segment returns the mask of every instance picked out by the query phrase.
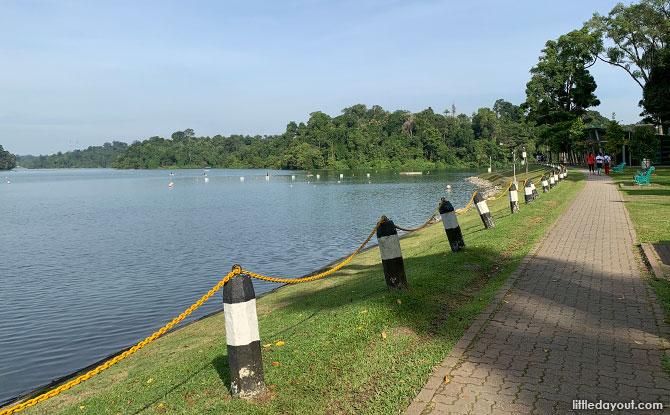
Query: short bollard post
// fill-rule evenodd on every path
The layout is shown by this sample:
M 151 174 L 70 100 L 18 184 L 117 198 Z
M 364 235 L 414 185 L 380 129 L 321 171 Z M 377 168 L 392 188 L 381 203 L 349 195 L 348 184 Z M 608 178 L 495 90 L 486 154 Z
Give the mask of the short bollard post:
M 514 214 L 519 212 L 518 194 L 517 187 L 515 183 L 512 183 L 512 184 L 509 190 L 509 196 L 511 213 Z
M 563 180 L 562 173 L 559 171 L 557 171 L 556 175 L 557 173 L 557 177 L 559 183 L 560 182 Z
M 231 385 L 230 389 L 233 396 L 243 398 L 252 398 L 260 396 L 266 392 L 256 309 L 255 292 L 251 281 L 251 277 L 247 274 L 241 274 L 234 276 L 223 288 L 223 299 L 228 358 L 230 371 Z
M 442 203 L 440 206 L 439 211 L 452 252 L 456 252 L 465 249 L 465 245 L 461 229 L 458 222 L 453 205 L 442 197 Z
M 567 167 L 564 167 L 564 178 L 567 178 L 568 174 L 568 171 Z
M 407 290 L 408 286 L 404 266 L 398 235 L 394 223 L 390 219 L 386 219 L 379 226 L 377 230 L 377 235 L 387 287 L 390 290 Z
M 527 180 L 524 187 L 524 193 L 525 203 L 527 204 L 533 201 L 533 197 L 531 185 L 531 181 Z
M 555 186 L 555 178 L 552 171 L 552 173 L 550 173 L 549 183 L 550 189 L 553 189 Z
M 543 193 L 547 193 L 549 190 L 549 185 L 547 180 L 544 174 L 543 174 L 541 178 L 541 182 L 543 190 Z
M 478 212 L 483 222 L 486 229 L 490 228 L 495 226 L 494 222 L 491 216 L 486 202 L 481 195 L 477 192 L 474 196 L 474 202 Z
M 539 194 L 537 191 L 535 184 L 531 181 L 531 189 L 533 201 L 534 200 L 539 198 Z

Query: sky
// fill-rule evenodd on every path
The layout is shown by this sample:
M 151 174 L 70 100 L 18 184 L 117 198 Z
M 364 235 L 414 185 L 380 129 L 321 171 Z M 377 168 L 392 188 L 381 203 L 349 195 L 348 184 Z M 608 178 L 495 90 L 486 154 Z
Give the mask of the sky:
M 471 114 L 501 98 L 518 105 L 525 101 L 525 85 L 546 41 L 578 28 L 596 12 L 607 14 L 618 1 L 614 0 L 568 0 L 557 2 L 542 0 L 404 1 L 381 0 L 369 1 L 286 0 L 280 1 L 126 1 L 0 0 L 0 145 L 14 154 L 48 154 L 116 141 L 132 142 L 158 135 L 169 139 L 172 132 L 192 128 L 197 136 L 241 134 L 258 135 L 283 134 L 288 121 L 307 122 L 310 113 L 318 110 L 337 117 L 342 109 L 356 104 L 379 105 L 390 111 L 401 109 L 417 112 L 430 106 L 438 113 L 455 106 L 458 113 Z M 620 123 L 639 122 L 641 88 L 622 70 L 600 62 L 591 68 L 601 105 L 595 109 L 609 118 L 614 111 Z

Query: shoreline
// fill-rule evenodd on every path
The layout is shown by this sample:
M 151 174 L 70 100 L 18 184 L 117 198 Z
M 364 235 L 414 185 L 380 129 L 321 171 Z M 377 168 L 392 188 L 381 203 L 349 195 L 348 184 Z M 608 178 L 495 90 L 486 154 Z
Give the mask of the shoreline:
M 489 181 L 485 179 L 483 179 L 478 176 L 469 176 L 465 180 L 475 185 L 478 190 L 482 193 L 485 198 L 489 198 L 497 195 L 500 190 L 502 190 L 500 186 L 496 185 Z

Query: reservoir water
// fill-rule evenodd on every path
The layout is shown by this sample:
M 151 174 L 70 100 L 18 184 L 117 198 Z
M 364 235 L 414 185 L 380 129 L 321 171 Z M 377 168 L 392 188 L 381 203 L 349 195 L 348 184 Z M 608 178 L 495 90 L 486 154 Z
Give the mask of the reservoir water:
M 443 196 L 460 209 L 468 201 L 474 186 L 463 180 L 474 172 L 450 170 L 411 176 L 371 170 L 337 172 L 321 171 L 308 178 L 306 172 L 213 169 L 199 170 L 147 171 L 102 169 L 22 170 L 1 173 L 0 188 L 0 404 L 91 364 L 141 340 L 182 312 L 211 288 L 237 263 L 251 271 L 278 277 L 299 277 L 350 253 L 359 246 L 383 214 L 400 226 L 411 227 L 425 222 Z M 187 319 L 192 320 L 223 308 L 219 292 Z M 257 294 L 271 291 L 279 285 L 254 280 Z M 449 193 L 444 189 L 448 183 L 453 188 Z

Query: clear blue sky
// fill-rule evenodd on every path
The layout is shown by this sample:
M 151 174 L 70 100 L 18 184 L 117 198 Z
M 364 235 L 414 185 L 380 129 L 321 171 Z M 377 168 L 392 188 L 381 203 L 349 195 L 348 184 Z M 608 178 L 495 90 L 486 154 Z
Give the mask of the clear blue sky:
M 617 3 L 613 0 L 551 2 L 532 0 L 448 1 L 310 1 L 306 0 L 229 2 L 219 1 L 129 1 L 3 0 L 0 7 L 0 144 L 15 154 L 48 154 L 116 140 L 130 142 L 158 135 L 168 138 L 173 131 L 194 128 L 196 135 L 281 134 L 289 121 L 307 121 L 311 112 L 320 110 L 336 117 L 343 108 L 359 103 L 417 112 L 430 106 L 438 113 L 455 105 L 458 113 L 470 114 L 481 107 L 491 107 L 498 97 L 519 104 L 525 100 L 525 84 L 545 42 L 577 28 L 596 11 L 605 14 Z M 608 117 L 615 111 L 619 120 L 628 123 L 639 121 L 641 90 L 623 70 L 599 63 L 591 70 L 598 84 L 599 111 Z

